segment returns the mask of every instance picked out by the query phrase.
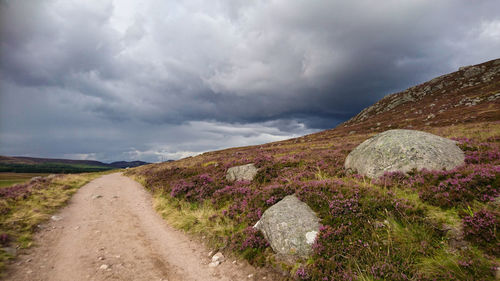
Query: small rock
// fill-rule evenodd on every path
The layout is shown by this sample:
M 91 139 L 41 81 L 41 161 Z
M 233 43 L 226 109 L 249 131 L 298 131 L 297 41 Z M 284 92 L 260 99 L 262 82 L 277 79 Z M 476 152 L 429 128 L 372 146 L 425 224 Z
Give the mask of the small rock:
M 53 215 L 52 217 L 51 215 L 51 220 L 55 221 L 59 221 L 63 218 L 61 216 Z
M 27 270 L 26 273 L 28 274 L 30 274 L 34 271 L 30 270 Z
M 210 265 L 207 266 L 212 267 L 217 267 L 220 263 L 220 261 L 214 261 L 208 264 Z
M 225 259 L 222 253 L 219 252 L 217 253 L 212 257 L 211 261 L 214 262 L 223 262 Z
M 99 259 L 97 260 L 105 260 L 105 258 L 101 256 L 97 258 Z
M 212 257 L 214 251 L 210 251 L 208 254 L 208 257 Z
M 102 198 L 102 195 L 95 195 L 91 198 L 95 199 Z
M 106 270 L 110 267 L 106 264 L 102 264 L 100 267 L 101 270 Z
M 254 275 L 252 274 L 250 274 L 246 277 L 251 278 L 253 278 Z
M 77 226 L 73 228 L 76 230 L 77 230 L 81 227 L 79 226 Z
M 115 195 L 111 198 L 115 198 L 115 199 L 120 197 L 116 195 Z
M 27 262 L 31 262 L 32 260 L 33 259 L 29 258 L 25 261 Z

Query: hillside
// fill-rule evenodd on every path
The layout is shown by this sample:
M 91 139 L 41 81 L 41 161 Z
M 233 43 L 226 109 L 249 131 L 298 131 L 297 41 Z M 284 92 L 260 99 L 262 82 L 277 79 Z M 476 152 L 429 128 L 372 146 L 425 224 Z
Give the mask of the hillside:
M 366 108 L 357 115 L 342 125 L 350 130 L 379 131 L 391 128 L 417 128 L 447 126 L 459 123 L 468 123 L 500 120 L 500 60 L 493 60 L 478 65 L 461 67 L 458 71 L 435 78 L 425 83 L 410 88 L 402 92 L 388 95 L 373 105 Z
M 68 173 L 91 172 L 103 171 L 112 169 L 132 167 L 136 167 L 150 163 L 140 161 L 130 161 L 132 162 L 122 161 L 114 162 L 109 164 L 98 161 L 90 160 L 81 160 L 59 159 L 44 158 L 24 157 L 4 156 L 0 156 L 0 172 L 37 173 L 35 172 L 46 173 Z
M 498 202 L 500 179 L 500 59 L 464 68 L 401 92 L 387 96 L 337 128 L 293 139 L 261 145 L 215 151 L 173 162 L 156 164 L 130 169 L 127 174 L 137 179 L 155 195 L 156 208 L 171 225 L 202 237 L 214 248 L 238 255 L 257 265 L 270 267 L 284 274 L 284 279 L 317 280 L 495 280 L 500 262 L 500 220 Z M 344 161 L 348 153 L 365 140 L 376 133 L 394 128 L 418 129 L 458 141 L 459 146 L 465 153 L 465 165 L 450 171 L 414 171 L 407 175 L 395 173 L 374 180 L 344 172 Z M 322 226 L 313 246 L 313 255 L 307 260 L 285 261 L 273 252 L 261 234 L 252 227 L 268 208 L 289 194 L 294 194 L 313 209 L 319 217 Z M 225 176 L 228 168 L 253 162 L 259 170 L 253 181 L 229 182 Z

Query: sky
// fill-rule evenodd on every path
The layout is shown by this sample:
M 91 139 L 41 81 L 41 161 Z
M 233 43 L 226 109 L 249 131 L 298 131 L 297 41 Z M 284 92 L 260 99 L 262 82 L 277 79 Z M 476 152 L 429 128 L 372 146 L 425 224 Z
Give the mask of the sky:
M 254 0 L 203 1 L 199 0 L 154 1 L 110 0 L 0 0 L 0 155 L 100 160 L 107 162 L 122 160 L 141 160 L 151 162 L 181 158 L 217 149 L 266 143 L 300 136 L 335 127 L 386 95 L 456 70 L 461 66 L 479 63 L 500 57 L 500 1 L 496 0 L 362 0 L 356 1 L 334 0 Z

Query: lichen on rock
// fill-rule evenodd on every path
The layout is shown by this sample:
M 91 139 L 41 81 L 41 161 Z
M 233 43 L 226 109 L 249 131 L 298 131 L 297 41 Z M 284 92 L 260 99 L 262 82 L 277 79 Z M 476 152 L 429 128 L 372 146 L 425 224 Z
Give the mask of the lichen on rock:
M 227 171 L 226 175 L 226 179 L 229 181 L 238 181 L 243 180 L 252 181 L 253 179 L 256 175 L 258 170 L 254 165 L 255 164 L 247 164 L 245 165 L 237 166 L 229 168 Z
M 305 203 L 301 201 L 294 195 L 289 195 L 265 211 L 261 218 L 254 227 L 260 230 L 275 252 L 286 257 L 307 257 L 312 251 L 312 246 L 319 231 L 319 219 L 311 208 Z
M 424 169 L 431 170 L 449 170 L 464 164 L 465 157 L 463 151 L 458 147 L 454 141 L 421 131 L 396 129 L 383 132 L 367 140 L 354 149 L 347 157 L 344 165 L 347 170 L 352 171 L 371 178 L 377 178 L 381 176 L 386 172 L 394 172 L 396 171 L 406 173 L 413 169 L 420 170 Z

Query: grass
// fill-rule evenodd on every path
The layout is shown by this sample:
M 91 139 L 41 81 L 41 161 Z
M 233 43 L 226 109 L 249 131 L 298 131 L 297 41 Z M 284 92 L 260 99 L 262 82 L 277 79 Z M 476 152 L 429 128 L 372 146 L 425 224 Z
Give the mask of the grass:
M 204 242 L 209 246 L 215 248 L 221 248 L 224 244 L 223 238 L 234 232 L 236 227 L 231 221 L 217 216 L 220 210 L 215 209 L 212 205 L 207 202 L 201 204 L 185 202 L 161 192 L 156 192 L 153 198 L 153 206 L 158 213 L 172 226 L 199 237 L 205 236 Z M 132 178 L 143 185 L 146 184 L 144 177 L 132 176 Z M 215 164 L 211 163 L 205 166 Z
M 16 193 L 12 196 L 8 196 L 0 197 L 0 236 L 2 247 L 0 250 L 0 272 L 4 270 L 6 260 L 13 258 L 6 249 L 11 248 L 24 249 L 33 245 L 32 236 L 36 230 L 38 225 L 48 220 L 53 213 L 66 204 L 73 194 L 82 186 L 94 179 L 102 175 L 104 173 L 90 173 L 86 174 L 74 174 L 53 176 L 23 184 L 26 189 L 20 189 L 24 193 L 19 195 Z M 15 189 L 15 187 L 10 187 L 10 189 Z
M 20 173 L 4 172 L 0 172 L 0 188 L 3 187 L 10 186 L 18 183 L 22 183 L 27 181 L 34 177 L 41 176 L 46 176 L 49 174 L 45 173 Z
M 164 194 L 157 194 L 154 198 L 154 207 L 170 225 L 176 228 L 195 235 L 199 237 L 205 236 L 205 241 L 210 247 L 217 248 L 223 248 L 225 240 L 221 238 L 226 237 L 234 232 L 237 226 L 229 220 L 217 216 L 218 212 L 211 204 L 205 203 L 199 204 L 186 202 L 169 196 Z

